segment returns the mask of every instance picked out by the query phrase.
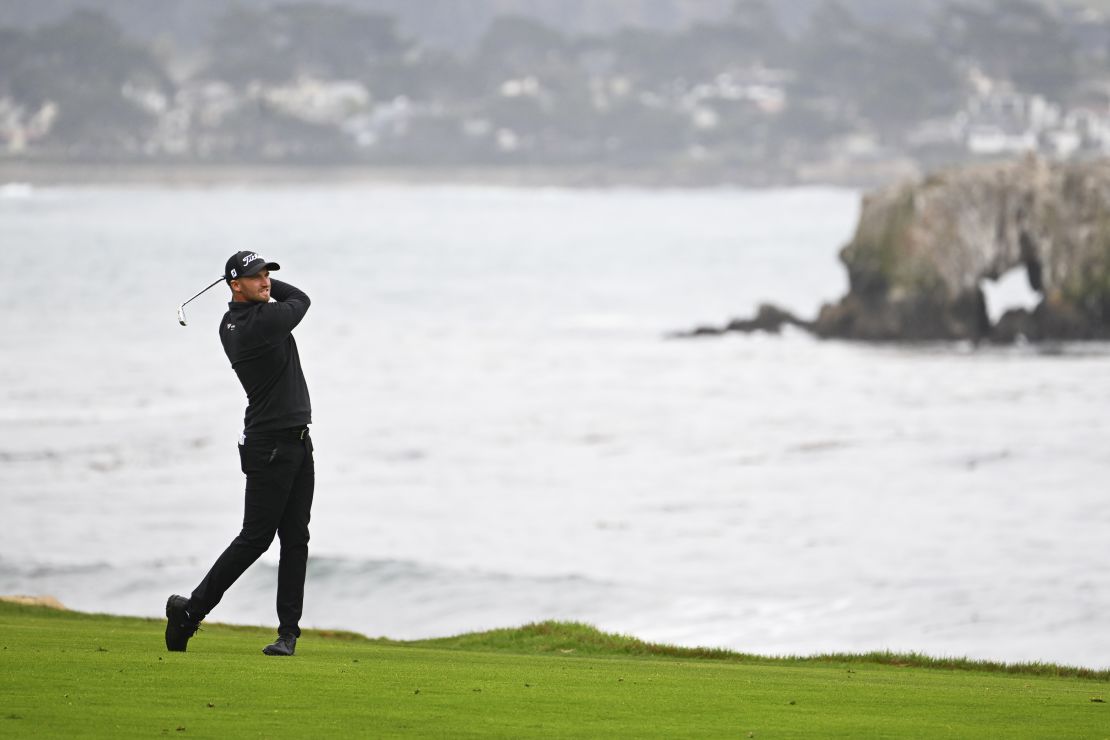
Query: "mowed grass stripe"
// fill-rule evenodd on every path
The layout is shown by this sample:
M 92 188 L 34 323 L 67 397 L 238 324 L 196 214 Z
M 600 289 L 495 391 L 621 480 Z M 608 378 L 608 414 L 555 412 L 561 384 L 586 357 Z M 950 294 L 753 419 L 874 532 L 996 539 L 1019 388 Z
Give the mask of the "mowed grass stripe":
M 305 633 L 293 659 L 268 658 L 259 651 L 274 635 L 270 629 L 207 625 L 185 655 L 165 652 L 161 621 L 51 611 L 0 604 L 0 736 L 169 736 L 187 737 L 465 736 L 790 737 L 1110 737 L 1110 706 L 1091 699 L 1106 699 L 1106 681 L 965 670 L 945 670 L 863 663 L 755 662 L 596 654 L 570 646 L 564 633 L 543 650 L 532 629 L 520 632 L 530 654 L 509 652 L 501 642 L 514 631 L 497 631 L 496 648 L 482 651 L 475 636 L 466 636 L 467 649 L 368 640 L 346 633 Z

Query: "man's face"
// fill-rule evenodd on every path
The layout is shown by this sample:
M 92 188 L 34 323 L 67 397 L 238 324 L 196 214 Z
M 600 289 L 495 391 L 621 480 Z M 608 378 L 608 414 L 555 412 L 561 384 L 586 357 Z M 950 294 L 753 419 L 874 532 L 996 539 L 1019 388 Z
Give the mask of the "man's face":
M 232 290 L 242 295 L 244 300 L 252 302 L 269 302 L 270 296 L 271 284 L 268 271 L 264 270 L 254 275 L 241 277 L 233 281 Z M 234 290 L 236 283 L 239 287 L 238 291 Z

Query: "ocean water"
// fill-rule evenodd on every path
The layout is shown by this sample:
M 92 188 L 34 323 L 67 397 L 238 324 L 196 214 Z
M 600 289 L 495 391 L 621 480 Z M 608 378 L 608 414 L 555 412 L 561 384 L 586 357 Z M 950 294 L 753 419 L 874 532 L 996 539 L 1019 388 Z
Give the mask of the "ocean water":
M 216 336 L 226 299 L 222 285 L 189 304 L 185 329 L 176 323 L 176 306 L 219 275 L 228 254 L 249 248 L 283 264 L 278 276 L 303 288 L 315 302 L 296 334 L 314 402 L 317 484 L 304 624 L 402 638 L 443 635 L 550 618 L 579 620 L 651 640 L 779 654 L 891 649 L 1008 660 L 1049 660 L 1109 667 L 1110 532 L 1110 348 L 1102 344 L 1043 347 L 874 346 L 818 341 L 800 333 L 673 341 L 666 333 L 749 313 L 767 298 L 807 315 L 847 289 L 836 255 L 855 227 L 858 193 L 832 189 L 658 191 L 361 185 L 262 187 L 3 187 L 0 195 L 0 593 L 52 594 L 73 608 L 159 616 L 169 592 L 188 593 L 238 530 L 243 495 L 236 448 L 245 399 Z M 272 625 L 277 545 L 228 594 L 211 619 Z

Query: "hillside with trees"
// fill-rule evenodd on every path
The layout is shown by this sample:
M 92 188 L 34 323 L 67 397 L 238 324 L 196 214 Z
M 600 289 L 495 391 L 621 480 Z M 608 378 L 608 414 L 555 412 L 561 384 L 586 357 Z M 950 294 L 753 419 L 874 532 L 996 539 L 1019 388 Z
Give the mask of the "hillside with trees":
M 496 15 L 466 50 L 444 48 L 406 32 L 397 15 L 345 4 L 251 2 L 222 9 L 193 48 L 146 40 L 103 13 L 83 9 L 39 26 L 0 28 L 0 159 L 24 162 L 137 162 L 495 168 L 515 167 L 586 168 L 637 172 L 663 182 L 777 182 L 870 180 L 953 162 L 1034 152 L 1056 159 L 1095 158 L 1110 152 L 1110 19 L 1092 8 L 1055 9 L 1031 0 L 937 3 L 895 20 L 862 1 L 812 3 L 803 21 L 767 0 L 738 0 L 714 18 L 696 18 L 674 29 L 631 24 L 601 32 L 570 32 L 532 15 Z

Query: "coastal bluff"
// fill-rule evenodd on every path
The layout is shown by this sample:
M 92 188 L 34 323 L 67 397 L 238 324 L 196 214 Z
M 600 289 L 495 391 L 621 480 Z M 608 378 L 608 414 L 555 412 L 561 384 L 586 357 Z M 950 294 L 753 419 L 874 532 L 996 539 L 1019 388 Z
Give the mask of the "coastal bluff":
M 970 340 L 995 342 L 1110 339 L 1110 161 L 1061 164 L 1032 158 L 942 171 L 918 180 L 891 185 L 865 195 L 855 235 L 839 254 L 849 276 L 849 291 L 837 302 L 823 306 L 815 320 L 806 321 L 769 306 L 762 306 L 756 320 L 735 320 L 723 328 L 701 327 L 679 336 L 717 334 L 729 331 L 777 331 L 783 323 L 794 323 L 821 337 L 874 341 Z M 1041 300 L 1033 310 L 1012 309 L 995 322 L 990 320 L 982 287 L 984 281 L 995 280 L 1017 267 L 1023 271 Z

